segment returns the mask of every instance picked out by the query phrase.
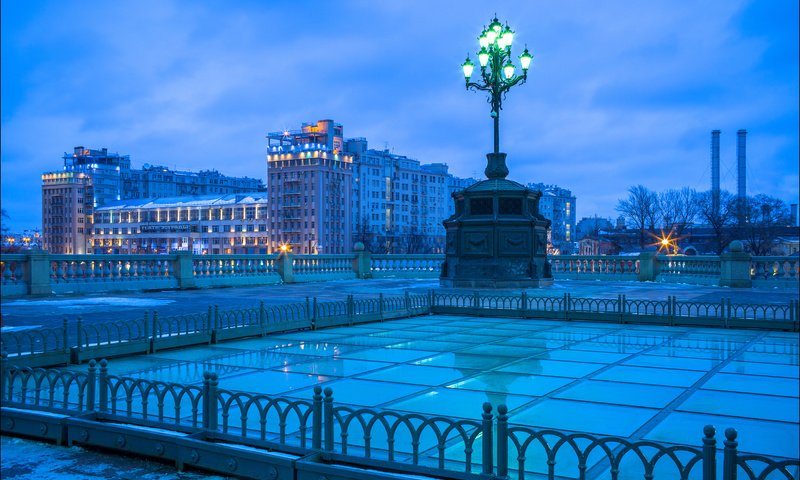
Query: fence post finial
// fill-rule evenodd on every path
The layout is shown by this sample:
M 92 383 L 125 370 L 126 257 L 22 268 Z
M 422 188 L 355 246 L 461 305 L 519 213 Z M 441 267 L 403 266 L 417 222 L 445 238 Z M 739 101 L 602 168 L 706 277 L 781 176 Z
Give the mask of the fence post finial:
M 99 363 L 100 366 L 99 371 L 98 383 L 99 393 L 99 402 L 98 408 L 100 412 L 108 412 L 108 394 L 109 390 L 108 377 L 108 361 L 105 359 L 101 359 Z
M 497 458 L 496 462 L 497 466 L 497 478 L 504 479 L 508 478 L 508 414 L 508 407 L 504 404 L 500 404 L 497 408 L 497 427 L 496 450 Z
M 715 427 L 711 425 L 707 425 L 703 428 L 704 436 L 702 439 L 702 453 L 703 457 L 702 464 L 702 480 L 716 480 L 716 450 L 717 452 L 715 435 L 716 431 Z
M 737 457 L 738 453 L 737 451 L 738 443 L 737 439 L 738 433 L 735 428 L 727 428 L 724 433 L 726 439 L 724 441 L 723 474 L 723 480 L 736 480 L 737 476 L 737 467 L 738 461 Z
M 333 423 L 334 419 L 333 404 L 333 391 L 329 386 L 324 389 L 324 452 L 333 452 L 334 448 L 334 428 Z
M 486 475 L 491 475 L 493 472 L 493 450 L 492 431 L 493 423 L 492 406 L 489 402 L 485 402 L 482 407 L 483 411 L 482 416 L 482 425 L 481 429 L 482 433 L 482 473 Z

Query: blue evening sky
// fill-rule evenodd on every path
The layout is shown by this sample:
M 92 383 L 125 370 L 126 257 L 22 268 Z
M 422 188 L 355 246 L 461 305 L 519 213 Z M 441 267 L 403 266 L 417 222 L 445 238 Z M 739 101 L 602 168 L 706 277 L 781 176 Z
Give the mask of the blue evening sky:
M 2 1 L 2 206 L 11 217 L 7 224 L 13 231 L 41 227 L 40 173 L 62 168 L 61 155 L 78 145 L 131 155 L 134 167 L 147 163 L 188 170 L 216 168 L 224 174 L 265 178 L 265 134 L 327 117 L 343 124 L 346 137 L 366 137 L 373 148 L 387 148 L 425 162 L 446 162 L 458 176 L 481 176 L 491 144 L 491 121 L 484 95 L 465 91 L 459 65 L 477 46 L 476 36 L 495 12 L 516 30 L 515 56 L 525 43 L 535 56 L 528 83 L 510 91 L 501 116 L 501 149 L 509 154 L 510 179 L 559 184 L 577 195 L 578 216 L 617 216 L 614 207 L 630 185 L 641 184 L 655 190 L 688 186 L 705 191 L 710 185 L 710 130 L 722 129 L 722 188 L 735 191 L 735 131 L 748 129 L 748 194 L 767 193 L 791 203 L 798 203 L 798 2 L 790 0 L 643 1 L 564 2 L 404 1 L 269 2 L 255 1 L 8 1 Z

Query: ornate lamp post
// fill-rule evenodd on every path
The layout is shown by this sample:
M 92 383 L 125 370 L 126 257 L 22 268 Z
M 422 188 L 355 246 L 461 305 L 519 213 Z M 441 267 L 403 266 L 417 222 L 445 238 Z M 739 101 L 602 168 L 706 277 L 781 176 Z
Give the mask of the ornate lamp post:
M 494 126 L 494 150 L 487 155 L 488 162 L 485 172 L 488 179 L 476 183 L 465 189 L 453 193 L 455 213 L 443 223 L 446 233 L 445 260 L 442 265 L 440 285 L 450 288 L 534 288 L 552 285 L 552 273 L 547 257 L 547 232 L 551 222 L 539 214 L 539 200 L 542 192 L 532 190 L 519 183 L 507 179 L 506 154 L 500 152 L 499 137 L 499 118 L 505 96 L 512 87 L 525 82 L 532 58 L 526 47 L 519 57 L 522 75 L 516 75 L 511 50 L 515 34 L 508 25 L 503 26 L 495 17 L 479 37 L 480 48 L 477 55 L 481 78 L 471 81 L 476 66 L 468 56 L 462 65 L 466 89 L 488 92 Z
M 491 106 L 491 115 L 494 125 L 494 146 L 493 153 L 488 155 L 488 164 L 485 172 L 488 178 L 505 178 L 508 174 L 508 170 L 505 164 L 505 154 L 500 153 L 499 144 L 499 121 L 502 102 L 506 94 L 513 86 L 524 83 L 527 79 L 527 73 L 533 57 L 526 48 L 519 57 L 522 75 L 515 75 L 516 66 L 511 61 L 512 56 L 511 49 L 514 38 L 514 33 L 508 25 L 503 26 L 495 17 L 478 38 L 480 49 L 477 53 L 480 69 L 480 82 L 470 81 L 472 77 L 475 66 L 468 55 L 462 66 L 465 79 L 465 86 L 467 90 L 484 91 L 489 92 L 488 102 Z

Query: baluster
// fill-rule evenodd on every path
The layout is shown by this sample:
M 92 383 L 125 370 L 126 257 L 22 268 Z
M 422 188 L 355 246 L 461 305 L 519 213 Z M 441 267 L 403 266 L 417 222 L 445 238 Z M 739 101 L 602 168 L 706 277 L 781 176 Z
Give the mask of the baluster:
M 56 275 L 55 273 L 56 278 L 56 282 L 59 283 L 63 281 L 63 274 L 64 274 L 61 261 L 56 261 Z
M 68 284 L 74 281 L 74 277 L 75 273 L 74 268 L 74 262 L 72 261 L 66 261 L 66 265 L 65 280 Z
M 151 275 L 150 260 L 144 260 L 139 262 L 139 276 L 143 277 L 147 279 L 150 279 Z

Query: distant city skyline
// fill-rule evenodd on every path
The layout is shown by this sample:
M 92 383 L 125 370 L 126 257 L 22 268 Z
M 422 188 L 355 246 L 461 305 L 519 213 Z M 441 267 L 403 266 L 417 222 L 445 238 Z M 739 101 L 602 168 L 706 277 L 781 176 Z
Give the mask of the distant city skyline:
M 328 117 L 344 125 L 344 137 L 366 137 L 374 148 L 387 148 L 425 163 L 447 163 L 454 175 L 482 177 L 492 133 L 487 103 L 478 95 L 465 92 L 459 65 L 468 51 L 474 59 L 478 33 L 494 14 L 516 29 L 515 52 L 526 44 L 534 57 L 527 84 L 510 92 L 501 115 L 501 146 L 507 154 L 511 180 L 560 185 L 581 199 L 577 217 L 617 217 L 615 207 L 630 186 L 640 184 L 657 191 L 688 186 L 702 191 L 711 188 L 710 131 L 721 129 L 721 188 L 736 191 L 736 130 L 747 129 L 747 194 L 766 193 L 789 203 L 798 203 L 798 5 L 794 2 L 716 1 L 699 6 L 665 1 L 561 5 L 499 2 L 488 12 L 480 2 L 454 2 L 414 9 L 405 2 L 341 2 L 309 6 L 290 3 L 100 2 L 2 2 L 2 108 L 2 207 L 10 217 L 3 222 L 12 232 L 41 227 L 41 173 L 61 168 L 61 155 L 79 145 L 130 155 L 133 165 L 154 164 L 182 170 L 216 169 L 227 175 L 266 179 L 267 133 Z

